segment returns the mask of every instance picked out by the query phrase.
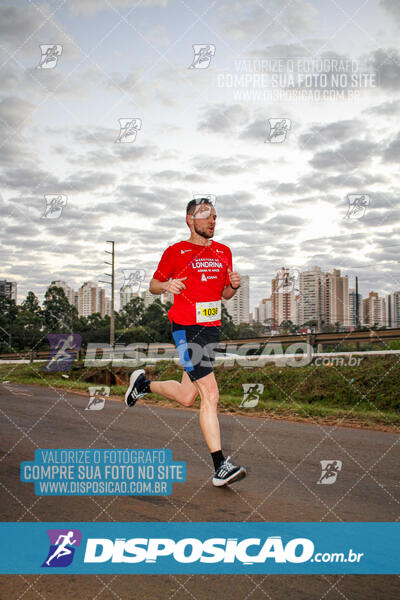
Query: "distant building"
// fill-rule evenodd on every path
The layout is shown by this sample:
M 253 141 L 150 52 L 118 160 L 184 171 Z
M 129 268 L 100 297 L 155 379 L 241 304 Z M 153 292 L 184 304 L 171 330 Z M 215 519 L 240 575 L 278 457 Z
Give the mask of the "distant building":
M 106 313 L 105 292 L 104 288 L 100 288 L 95 282 L 86 282 L 78 289 L 78 312 L 80 316 L 87 316 L 98 312 L 103 318 Z
M 141 297 L 144 301 L 144 308 L 146 308 L 152 304 L 159 296 L 157 295 L 152 294 L 149 290 L 144 290 L 140 295 Z
M 325 324 L 334 324 L 338 322 L 341 326 L 349 326 L 349 303 L 348 280 L 348 276 L 341 276 L 339 269 L 333 269 L 333 272 L 324 274 L 322 290 L 322 318 Z
M 131 286 L 127 286 L 123 285 L 120 289 L 120 309 L 121 309 L 127 304 L 135 297 L 139 297 L 139 293 L 137 291 L 135 292 L 133 287 Z
M 362 301 L 362 323 L 365 325 L 373 326 L 375 325 L 380 326 L 384 326 L 386 323 L 386 306 L 385 299 L 379 297 L 378 293 L 374 292 L 370 292 L 368 297 Z
M 296 293 L 294 287 L 293 275 L 288 268 L 283 267 L 272 280 L 271 285 L 272 313 L 272 317 L 278 326 L 284 321 L 290 320 L 295 324 L 297 323 L 296 316 L 296 304 L 295 297 Z
M 272 301 L 271 297 L 269 298 L 264 298 L 260 300 L 259 305 L 254 308 L 254 313 L 253 320 L 256 322 L 264 323 L 272 318 Z
M 400 328 L 400 291 L 392 293 L 388 295 L 386 300 L 387 312 L 387 326 L 393 328 Z
M 5 280 L 0 280 L 0 295 L 2 295 L 14 300 L 16 304 L 17 302 L 17 284 L 18 283 Z
M 308 270 L 299 274 L 299 286 L 300 296 L 298 300 L 298 313 L 299 317 L 298 324 L 301 325 L 311 320 L 315 320 L 320 324 L 334 324 L 338 322 L 341 326 L 350 326 L 349 305 L 348 276 L 341 276 L 340 269 L 333 269 L 332 273 L 327 272 L 323 273 L 317 265 Z
M 302 272 L 299 275 L 300 304 L 299 307 L 299 324 L 301 325 L 311 320 L 315 320 L 319 323 L 322 318 L 323 302 L 322 293 L 322 289 L 324 277 L 323 274 L 318 266 L 313 266 L 310 270 Z
M 351 288 L 349 291 L 349 325 L 354 327 L 357 325 L 356 320 L 356 294 L 355 289 Z M 362 295 L 358 293 L 358 315 L 359 321 L 361 324 L 362 300 Z
M 228 300 L 222 299 L 222 301 L 232 318 L 235 325 L 239 325 L 241 323 L 249 323 L 250 318 L 249 307 L 249 275 L 241 275 L 241 285 L 232 298 Z
M 105 300 L 105 315 L 111 316 L 111 299 L 106 297 Z

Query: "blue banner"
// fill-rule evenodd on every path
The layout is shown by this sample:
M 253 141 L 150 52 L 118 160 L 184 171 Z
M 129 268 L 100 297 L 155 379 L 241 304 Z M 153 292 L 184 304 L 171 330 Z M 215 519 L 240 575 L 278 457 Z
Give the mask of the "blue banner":
M 20 462 L 20 481 L 34 483 L 35 494 L 56 496 L 79 495 L 171 495 L 174 482 L 184 482 L 186 478 L 186 464 L 182 461 L 173 462 L 172 451 L 168 449 L 66 449 L 35 449 L 35 460 Z
M 233 574 L 399 574 L 399 555 L 400 523 L 291 523 L 247 522 L 171 522 L 165 523 L 89 522 L 2 523 L 0 531 L 0 574 Z

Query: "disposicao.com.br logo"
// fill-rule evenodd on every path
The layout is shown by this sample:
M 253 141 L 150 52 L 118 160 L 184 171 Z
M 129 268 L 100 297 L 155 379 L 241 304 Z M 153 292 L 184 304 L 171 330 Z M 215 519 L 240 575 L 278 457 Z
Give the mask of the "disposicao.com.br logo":
M 270 536 L 265 539 L 259 538 L 248 538 L 240 540 L 236 538 L 211 538 L 203 540 L 193 537 L 176 540 L 169 538 L 117 538 L 113 540 L 105 538 L 88 538 L 84 558 L 84 563 L 105 563 L 109 561 L 113 563 L 154 563 L 168 556 L 178 563 L 230 563 L 239 562 L 245 565 L 250 565 L 264 563 L 270 559 L 276 563 L 304 563 L 308 561 L 325 562 L 359 562 L 364 553 L 355 553 L 351 548 L 347 554 L 338 552 L 332 553 L 316 553 L 314 559 L 314 542 L 307 538 L 293 538 L 284 545 L 281 536 Z

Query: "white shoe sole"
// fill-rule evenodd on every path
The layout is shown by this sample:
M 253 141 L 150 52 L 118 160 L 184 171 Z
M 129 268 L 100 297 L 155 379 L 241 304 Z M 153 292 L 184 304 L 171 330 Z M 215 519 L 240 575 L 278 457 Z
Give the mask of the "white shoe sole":
M 246 475 L 246 471 L 244 467 L 240 467 L 240 469 L 229 477 L 230 478 L 224 479 L 213 478 L 212 482 L 215 487 L 221 487 L 230 484 L 239 480 L 245 477 Z
M 127 401 L 127 399 L 129 396 L 134 386 L 136 381 L 140 374 L 144 374 L 145 372 L 144 368 L 133 372 L 130 376 L 130 383 L 125 394 L 125 405 L 130 406 Z

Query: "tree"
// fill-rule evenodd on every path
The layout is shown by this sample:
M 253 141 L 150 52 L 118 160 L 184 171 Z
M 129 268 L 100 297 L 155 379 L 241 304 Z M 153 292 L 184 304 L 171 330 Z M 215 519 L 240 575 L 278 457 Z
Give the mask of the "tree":
M 161 302 L 159 298 L 158 298 L 150 304 L 146 309 L 141 319 L 140 324 L 146 328 L 152 341 L 156 342 L 170 340 L 171 338 L 171 325 L 167 315 L 167 309 Z
M 87 320 L 88 324 L 91 329 L 98 329 L 107 326 L 107 323 L 105 317 L 102 317 L 100 313 L 96 312 L 91 314 L 87 316 Z
M 221 324 L 220 337 L 221 341 L 225 339 L 236 339 L 236 327 L 225 305 L 222 302 L 221 320 Z
M 39 345 L 44 335 L 43 331 L 44 327 L 44 316 L 37 297 L 31 290 L 21 305 L 15 323 L 13 332 L 18 342 L 19 349 L 24 350 L 32 349 Z
M 2 351 L 7 352 L 12 352 L 12 329 L 18 314 L 19 309 L 14 300 L 0 294 L 0 340 L 2 347 Z
M 259 337 L 264 335 L 265 326 L 262 323 L 258 322 L 253 322 L 252 327 L 256 335 L 256 337 Z
M 251 327 L 248 323 L 243 322 L 239 324 L 236 328 L 236 332 L 235 333 L 237 339 L 241 339 L 252 338 L 256 337 L 254 330 Z
M 125 305 L 122 308 L 117 315 L 117 328 L 127 328 L 139 325 L 142 319 L 145 312 L 144 302 L 143 298 L 138 297 L 134 297 Z
M 295 327 L 292 321 L 290 320 L 286 320 L 282 321 L 279 327 L 285 332 L 289 332 L 291 333 L 295 331 Z
M 65 295 L 63 288 L 54 285 L 50 285 L 46 292 L 43 304 L 43 312 L 46 329 L 50 332 L 54 333 L 59 332 L 72 332 L 74 322 L 78 315 L 76 307 L 72 306 Z

